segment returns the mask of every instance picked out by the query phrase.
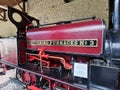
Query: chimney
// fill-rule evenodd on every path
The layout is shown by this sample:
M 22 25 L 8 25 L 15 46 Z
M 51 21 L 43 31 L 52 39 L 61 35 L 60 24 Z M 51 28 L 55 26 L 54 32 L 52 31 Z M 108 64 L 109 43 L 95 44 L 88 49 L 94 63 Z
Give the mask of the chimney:
M 114 0 L 114 9 L 113 22 L 113 27 L 115 31 L 119 30 L 120 28 L 120 1 L 118 0 Z

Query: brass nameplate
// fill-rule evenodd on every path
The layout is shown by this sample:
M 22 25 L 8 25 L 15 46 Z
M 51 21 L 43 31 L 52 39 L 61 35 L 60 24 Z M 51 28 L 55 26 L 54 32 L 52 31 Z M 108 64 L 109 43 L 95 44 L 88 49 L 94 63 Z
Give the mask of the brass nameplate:
M 69 39 L 71 40 L 28 40 L 28 45 L 33 45 L 46 46 L 72 46 L 85 47 L 97 47 L 98 45 L 98 40 L 96 39 L 79 39 L 73 40 Z

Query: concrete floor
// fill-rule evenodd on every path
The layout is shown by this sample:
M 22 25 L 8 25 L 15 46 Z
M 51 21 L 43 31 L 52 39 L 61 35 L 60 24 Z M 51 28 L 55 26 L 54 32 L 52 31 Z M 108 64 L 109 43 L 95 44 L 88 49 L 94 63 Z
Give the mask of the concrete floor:
M 12 70 L 8 70 L 6 73 L 6 75 L 1 75 L 0 78 L 0 90 L 26 90 L 22 88 L 24 87 L 17 84 L 10 80 L 10 77 L 13 78 L 15 77 L 16 71 L 15 69 L 10 69 Z M 0 71 L 2 71 L 1 68 Z
M 16 73 L 16 69 L 10 69 L 12 70 L 8 70 L 6 73 L 6 75 L 0 75 L 0 84 L 1 84 L 11 79 L 9 79 L 10 77 L 14 78 Z M 1 69 L 0 69 L 1 72 L 3 70 Z

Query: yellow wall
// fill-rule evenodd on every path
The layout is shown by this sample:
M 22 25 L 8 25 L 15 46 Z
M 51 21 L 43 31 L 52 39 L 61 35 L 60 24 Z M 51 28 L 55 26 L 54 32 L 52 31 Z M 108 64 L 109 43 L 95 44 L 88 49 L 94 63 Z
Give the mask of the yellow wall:
M 109 11 L 108 5 L 108 1 L 110 0 L 70 0 L 72 1 L 68 3 L 64 3 L 64 0 L 28 0 L 27 6 L 27 10 L 28 14 L 39 19 L 41 24 L 50 23 L 60 21 L 70 20 L 82 18 L 94 16 L 96 16 L 100 18 L 103 18 L 108 26 L 108 9 Z M 9 21 L 5 22 L 0 22 L 0 36 L 9 36 L 16 35 L 16 28 L 12 25 L 11 25 Z

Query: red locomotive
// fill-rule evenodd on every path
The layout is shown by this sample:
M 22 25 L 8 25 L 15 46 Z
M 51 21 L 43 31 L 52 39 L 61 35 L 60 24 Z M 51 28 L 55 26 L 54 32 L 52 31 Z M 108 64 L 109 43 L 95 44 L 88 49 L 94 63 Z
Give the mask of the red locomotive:
M 48 90 L 46 89 L 55 90 L 110 90 L 118 90 L 120 87 L 120 78 L 119 74 L 120 58 L 120 35 L 119 37 L 120 32 L 119 27 L 120 23 L 119 14 L 115 12 L 115 19 L 117 15 L 116 23 L 114 23 L 114 30 L 106 30 L 103 20 L 94 18 L 83 19 L 77 22 L 73 22 L 69 21 L 55 23 L 58 25 L 51 25 L 38 27 L 40 21 L 32 17 L 13 8 L 9 7 L 8 12 L 9 19 L 15 24 L 18 30 L 17 33 L 17 37 L 7 38 L 1 38 L 0 43 L 1 63 L 17 68 L 16 78 L 27 86 L 28 89 L 37 90 Z M 12 17 L 15 12 L 20 15 L 22 19 L 19 23 Z M 36 21 L 38 26 L 31 26 L 31 21 Z M 120 11 L 118 7 L 118 13 Z

